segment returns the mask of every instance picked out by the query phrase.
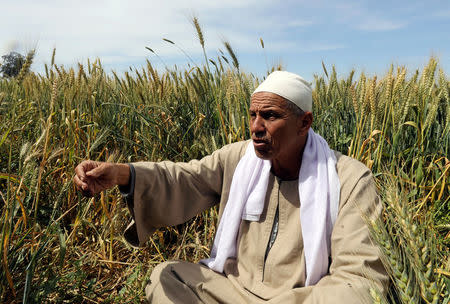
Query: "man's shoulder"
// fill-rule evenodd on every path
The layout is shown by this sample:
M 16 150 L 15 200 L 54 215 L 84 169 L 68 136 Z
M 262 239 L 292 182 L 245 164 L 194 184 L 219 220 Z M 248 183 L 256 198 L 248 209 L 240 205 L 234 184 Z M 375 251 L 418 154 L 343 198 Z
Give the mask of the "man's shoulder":
M 241 141 L 225 145 L 221 148 L 213 152 L 214 158 L 218 160 L 223 171 L 223 179 L 226 184 L 231 183 L 232 178 L 235 170 L 239 162 L 246 152 L 248 144 L 252 142 L 249 140 Z M 224 188 L 227 189 L 227 187 Z
M 340 152 L 334 151 L 336 156 L 337 164 L 336 162 L 336 167 L 341 187 L 341 199 L 346 200 L 354 190 L 354 189 L 362 186 L 368 183 L 373 183 L 373 176 L 371 170 L 365 165 L 361 162 L 351 157 L 341 154 Z
M 348 175 L 346 174 L 356 175 L 359 177 L 368 173 L 371 173 L 370 169 L 365 165 L 361 162 L 351 157 L 345 155 L 337 151 L 333 150 L 336 157 L 336 168 L 339 176 L 340 175 Z
M 235 159 L 239 160 L 245 154 L 248 144 L 252 141 L 250 140 L 243 140 L 245 141 L 241 141 L 225 145 L 219 149 L 214 152 L 220 154 L 221 159 L 224 160 L 230 160 Z

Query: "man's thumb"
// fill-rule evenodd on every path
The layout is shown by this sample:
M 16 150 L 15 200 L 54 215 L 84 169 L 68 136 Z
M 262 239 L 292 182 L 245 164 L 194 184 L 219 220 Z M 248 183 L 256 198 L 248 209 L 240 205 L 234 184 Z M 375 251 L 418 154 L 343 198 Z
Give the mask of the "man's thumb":
M 102 166 L 98 166 L 100 167 L 97 167 L 87 172 L 86 173 L 87 176 L 97 178 L 103 174 L 104 168 Z

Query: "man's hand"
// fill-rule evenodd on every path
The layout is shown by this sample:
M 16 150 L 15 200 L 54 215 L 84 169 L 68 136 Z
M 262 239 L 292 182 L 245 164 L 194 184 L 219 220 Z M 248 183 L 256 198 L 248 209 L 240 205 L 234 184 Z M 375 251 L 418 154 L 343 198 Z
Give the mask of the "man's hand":
M 130 175 L 129 166 L 126 164 L 119 164 L 87 160 L 80 163 L 75 169 L 74 183 L 79 190 L 86 196 L 92 196 L 102 191 L 113 187 L 116 185 L 128 185 Z

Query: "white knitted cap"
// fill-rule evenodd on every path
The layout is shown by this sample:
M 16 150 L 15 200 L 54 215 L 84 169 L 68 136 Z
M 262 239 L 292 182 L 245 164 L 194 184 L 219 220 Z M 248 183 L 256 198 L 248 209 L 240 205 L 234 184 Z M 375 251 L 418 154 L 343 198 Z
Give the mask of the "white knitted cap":
M 274 71 L 256 88 L 252 95 L 258 92 L 268 92 L 276 94 L 292 102 L 305 112 L 312 112 L 312 92 L 310 84 L 300 76 L 296 74 L 285 71 Z

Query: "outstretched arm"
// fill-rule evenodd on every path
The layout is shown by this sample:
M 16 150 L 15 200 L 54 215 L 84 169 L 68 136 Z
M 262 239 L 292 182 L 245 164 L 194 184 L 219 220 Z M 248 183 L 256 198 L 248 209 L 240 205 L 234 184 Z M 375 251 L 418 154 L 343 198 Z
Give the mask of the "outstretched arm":
M 135 174 L 134 187 L 131 196 L 126 199 L 134 220 L 133 224 L 125 235 L 130 243 L 135 245 L 144 243 L 157 228 L 161 227 L 177 225 L 185 222 L 199 213 L 213 206 L 226 197 L 229 186 L 224 181 L 230 180 L 238 161 L 245 151 L 246 143 L 242 142 L 226 146 L 199 160 L 195 160 L 185 163 L 176 163 L 168 161 L 158 162 L 143 162 L 133 163 Z

